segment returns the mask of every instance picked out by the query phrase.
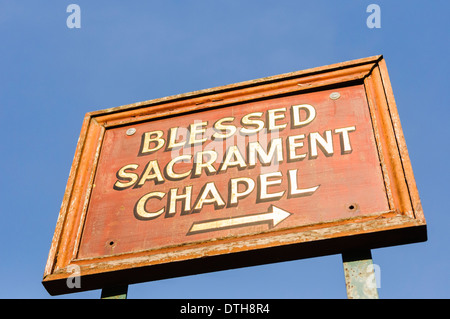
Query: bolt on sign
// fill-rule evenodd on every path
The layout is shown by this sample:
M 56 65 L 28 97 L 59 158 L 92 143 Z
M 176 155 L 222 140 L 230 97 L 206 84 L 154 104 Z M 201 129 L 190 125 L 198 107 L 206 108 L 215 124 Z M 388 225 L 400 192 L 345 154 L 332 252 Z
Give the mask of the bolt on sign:
M 385 63 L 382 55 L 368 58 L 275 76 L 88 113 L 85 117 L 44 274 L 43 284 L 50 294 L 59 294 L 281 261 L 416 242 L 426 240 L 426 226 Z M 70 289 L 67 284 L 75 264 L 79 270 L 79 289 Z

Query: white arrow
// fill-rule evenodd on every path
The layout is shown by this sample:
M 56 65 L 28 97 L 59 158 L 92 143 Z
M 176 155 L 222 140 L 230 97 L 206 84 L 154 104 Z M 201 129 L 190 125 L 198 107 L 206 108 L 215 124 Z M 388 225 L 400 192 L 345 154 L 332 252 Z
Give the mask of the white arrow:
M 194 222 L 191 227 L 187 234 L 188 235 L 196 233 L 208 232 L 213 231 L 246 226 L 265 223 L 269 224 L 269 229 L 276 226 L 285 219 L 292 214 L 288 212 L 275 206 L 271 205 L 268 212 L 264 213 L 260 213 L 235 217 L 216 219 L 198 222 Z

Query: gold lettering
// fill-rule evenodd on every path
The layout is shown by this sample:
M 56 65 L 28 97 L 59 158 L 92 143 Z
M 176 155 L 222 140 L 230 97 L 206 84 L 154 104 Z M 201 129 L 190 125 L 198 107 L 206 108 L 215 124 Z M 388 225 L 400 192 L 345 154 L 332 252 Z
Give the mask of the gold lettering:
M 217 132 L 212 135 L 212 138 L 218 138 L 225 139 L 235 134 L 236 130 L 236 126 L 232 125 L 224 125 L 221 123 L 226 122 L 231 122 L 236 118 L 232 117 L 225 117 L 215 122 L 213 127 L 216 131 Z M 224 129 L 227 133 L 221 133 Z
M 123 180 L 128 180 L 127 182 L 123 182 L 118 180 L 115 183 L 113 188 L 117 190 L 125 189 L 134 185 L 138 179 L 139 175 L 135 173 L 130 172 L 126 172 L 126 170 L 133 169 L 131 170 L 135 170 L 140 166 L 137 164 L 129 164 L 124 166 L 117 172 L 116 177 Z
M 198 144 L 202 144 L 207 140 L 207 136 L 200 139 L 197 139 L 197 134 L 201 134 L 206 132 L 206 128 L 203 127 L 209 123 L 207 122 L 197 122 L 195 123 L 190 125 L 190 129 L 189 130 L 190 134 L 189 137 L 189 144 L 191 145 Z
M 295 105 L 291 107 L 292 125 L 293 128 L 296 128 L 300 127 L 305 126 L 310 123 L 314 120 L 316 116 L 316 112 L 315 108 L 311 105 L 307 104 L 302 104 L 300 105 Z M 300 110 L 302 110 L 306 111 L 307 117 L 303 120 L 300 119 Z
M 257 126 L 254 128 L 250 128 L 242 127 L 240 130 L 241 133 L 246 134 L 253 134 L 258 132 L 264 128 L 264 121 L 260 120 L 249 119 L 252 117 L 260 117 L 264 114 L 261 112 L 253 112 L 255 113 L 250 113 L 242 117 L 241 122 L 242 126 Z
M 347 127 L 343 128 L 335 129 L 335 133 L 340 133 L 341 155 L 342 154 L 348 154 L 352 152 L 352 149 L 348 133 L 356 130 L 356 126 L 350 126 L 352 127 Z
M 161 183 L 165 181 L 161 173 L 160 169 L 156 160 L 151 160 L 153 161 L 149 161 L 145 169 L 143 174 L 142 174 L 137 187 L 141 187 L 147 180 L 155 180 L 156 178 L 155 184 Z
M 160 149 L 164 146 L 165 142 L 166 141 L 162 138 L 163 134 L 163 131 L 158 130 L 158 131 L 149 132 L 145 132 L 143 135 L 141 144 L 140 149 L 140 154 L 143 155 L 154 152 Z M 151 143 L 155 143 L 155 147 L 150 147 Z
M 194 210 L 197 211 L 201 210 L 204 204 L 214 204 L 216 210 L 217 209 L 222 208 L 226 205 L 219 193 L 214 183 L 215 182 L 208 182 L 203 188 L 201 193 L 198 197 L 198 198 L 194 207 Z M 209 195 L 213 195 L 210 198 Z
M 188 170 L 187 172 L 183 173 L 175 173 L 173 169 L 174 164 L 177 162 L 190 160 L 192 157 L 192 155 L 182 155 L 172 159 L 166 166 L 165 169 L 166 174 L 168 178 L 173 180 L 182 179 L 190 175 L 192 170 Z
M 150 198 L 157 198 L 162 199 L 165 195 L 165 193 L 161 192 L 152 192 L 147 194 L 140 198 L 135 207 L 135 214 L 137 218 L 148 219 L 153 219 L 159 216 L 163 213 L 164 213 L 165 209 L 164 207 L 159 210 L 155 212 L 148 212 L 145 207 L 147 203 Z
M 317 158 L 318 156 L 318 152 L 317 148 L 319 147 L 322 151 L 324 155 L 328 157 L 334 155 L 333 144 L 332 134 L 331 130 L 327 130 L 324 134 L 327 138 L 323 138 L 318 132 L 314 132 L 309 134 L 309 142 L 310 154 L 310 158 Z
M 253 190 L 255 186 L 255 182 L 250 178 L 244 177 L 240 177 L 242 178 L 234 178 L 230 180 L 230 186 L 229 193 L 230 191 L 229 197 L 229 201 L 228 205 L 231 206 L 236 206 L 238 203 L 239 198 L 244 198 L 250 194 Z M 241 192 L 239 192 L 238 187 L 239 184 L 246 184 L 247 186 L 245 190 Z
M 281 172 L 277 171 L 277 172 L 262 174 L 259 177 L 258 200 L 259 201 L 279 200 L 284 194 L 285 192 L 284 190 L 279 192 L 273 193 L 268 193 L 268 187 L 271 186 L 276 185 L 280 185 L 282 181 L 281 179 L 271 180 L 269 182 L 269 178 L 277 177 L 281 177 L 282 176 Z
M 293 170 L 288 170 L 289 177 L 288 182 L 289 180 L 289 191 L 288 198 L 295 197 L 307 196 L 311 195 L 318 189 L 320 185 L 318 186 L 313 187 L 304 189 L 300 189 L 298 188 L 297 177 L 297 169 Z
M 208 176 L 208 174 L 212 174 L 216 172 L 216 170 L 212 164 L 216 161 L 217 157 L 217 153 L 215 151 L 209 150 L 205 150 L 207 151 L 201 151 L 196 153 L 195 156 L 195 165 L 194 176 L 197 177 L 201 175 L 203 168 L 205 168 L 207 172 L 206 172 Z M 209 156 L 209 160 L 205 162 L 203 162 L 203 155 L 206 155 L 205 154 Z
M 283 161 L 282 142 L 282 138 L 274 138 L 269 144 L 269 151 L 266 153 L 258 141 L 248 143 L 248 164 L 251 168 L 256 165 L 256 155 L 257 153 L 262 165 L 268 165 L 273 161 L 276 154 L 276 159 L 275 163 L 280 163 Z
M 226 171 L 228 167 L 240 166 L 238 167 L 242 169 L 246 167 L 247 166 L 244 159 L 237 146 L 232 146 L 228 148 L 228 149 L 222 164 L 219 170 L 220 171 Z M 236 158 L 233 161 L 232 158 Z
M 169 129 L 169 137 L 168 141 L 167 150 L 171 150 L 175 148 L 179 148 L 183 147 L 186 143 L 186 141 L 184 140 L 179 141 L 181 142 L 176 142 L 177 137 L 179 128 L 177 127 L 173 127 Z
M 182 200 L 184 203 L 184 207 L 182 208 L 182 212 L 189 212 L 191 208 L 191 204 L 192 186 L 186 186 L 185 189 L 185 193 L 183 194 L 178 194 L 178 188 L 174 188 L 170 189 L 168 202 L 169 204 L 169 209 L 167 213 L 170 217 L 171 214 L 173 216 L 176 212 L 176 204 L 178 200 Z
M 302 134 L 299 134 L 301 135 L 289 136 L 288 137 L 288 161 L 305 159 L 306 155 L 307 154 L 298 154 L 297 156 L 296 149 L 299 148 L 303 147 L 303 142 L 296 142 L 296 140 L 304 139 L 306 135 Z
M 270 132 L 274 130 L 280 130 L 284 129 L 287 125 L 287 123 L 277 125 L 276 122 L 277 119 L 284 119 L 285 117 L 286 108 L 280 108 L 278 109 L 272 109 L 267 111 L 268 115 L 268 131 Z M 280 114 L 275 114 L 278 112 L 283 112 Z

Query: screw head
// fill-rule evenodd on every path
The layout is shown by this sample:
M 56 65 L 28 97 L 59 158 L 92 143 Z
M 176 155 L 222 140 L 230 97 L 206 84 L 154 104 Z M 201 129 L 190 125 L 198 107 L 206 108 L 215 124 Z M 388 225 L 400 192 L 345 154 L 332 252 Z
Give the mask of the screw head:
M 340 98 L 340 93 L 338 92 L 334 92 L 330 94 L 330 99 L 335 100 L 336 100 Z
M 131 128 L 127 130 L 126 133 L 129 137 L 130 136 L 136 133 L 136 129 L 135 128 Z

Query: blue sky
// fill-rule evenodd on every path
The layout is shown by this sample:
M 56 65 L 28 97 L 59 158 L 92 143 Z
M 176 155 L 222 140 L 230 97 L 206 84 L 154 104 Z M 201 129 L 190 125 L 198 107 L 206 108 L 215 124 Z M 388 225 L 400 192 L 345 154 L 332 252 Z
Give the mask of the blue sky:
M 273 75 L 381 54 L 386 60 L 418 188 L 428 225 L 428 242 L 372 250 L 373 259 L 381 271 L 380 298 L 450 298 L 449 213 L 448 204 L 450 171 L 447 164 L 450 153 L 448 135 L 450 98 L 448 94 L 450 7 L 449 1 L 324 1 L 213 0 L 157 1 L 24 1 L 0 0 L 0 115 L 2 135 L 0 140 L 2 176 L 0 187 L 1 208 L 0 237 L 0 298 L 51 298 L 41 284 L 42 277 L 84 114 L 91 111 Z M 341 255 L 328 256 L 133 285 L 129 287 L 128 298 L 346 298 Z M 81 7 L 81 29 L 68 29 L 66 7 L 73 2 Z M 381 29 L 368 29 L 366 7 L 373 2 L 381 7 Z M 100 298 L 100 290 L 61 296 L 57 298 Z

